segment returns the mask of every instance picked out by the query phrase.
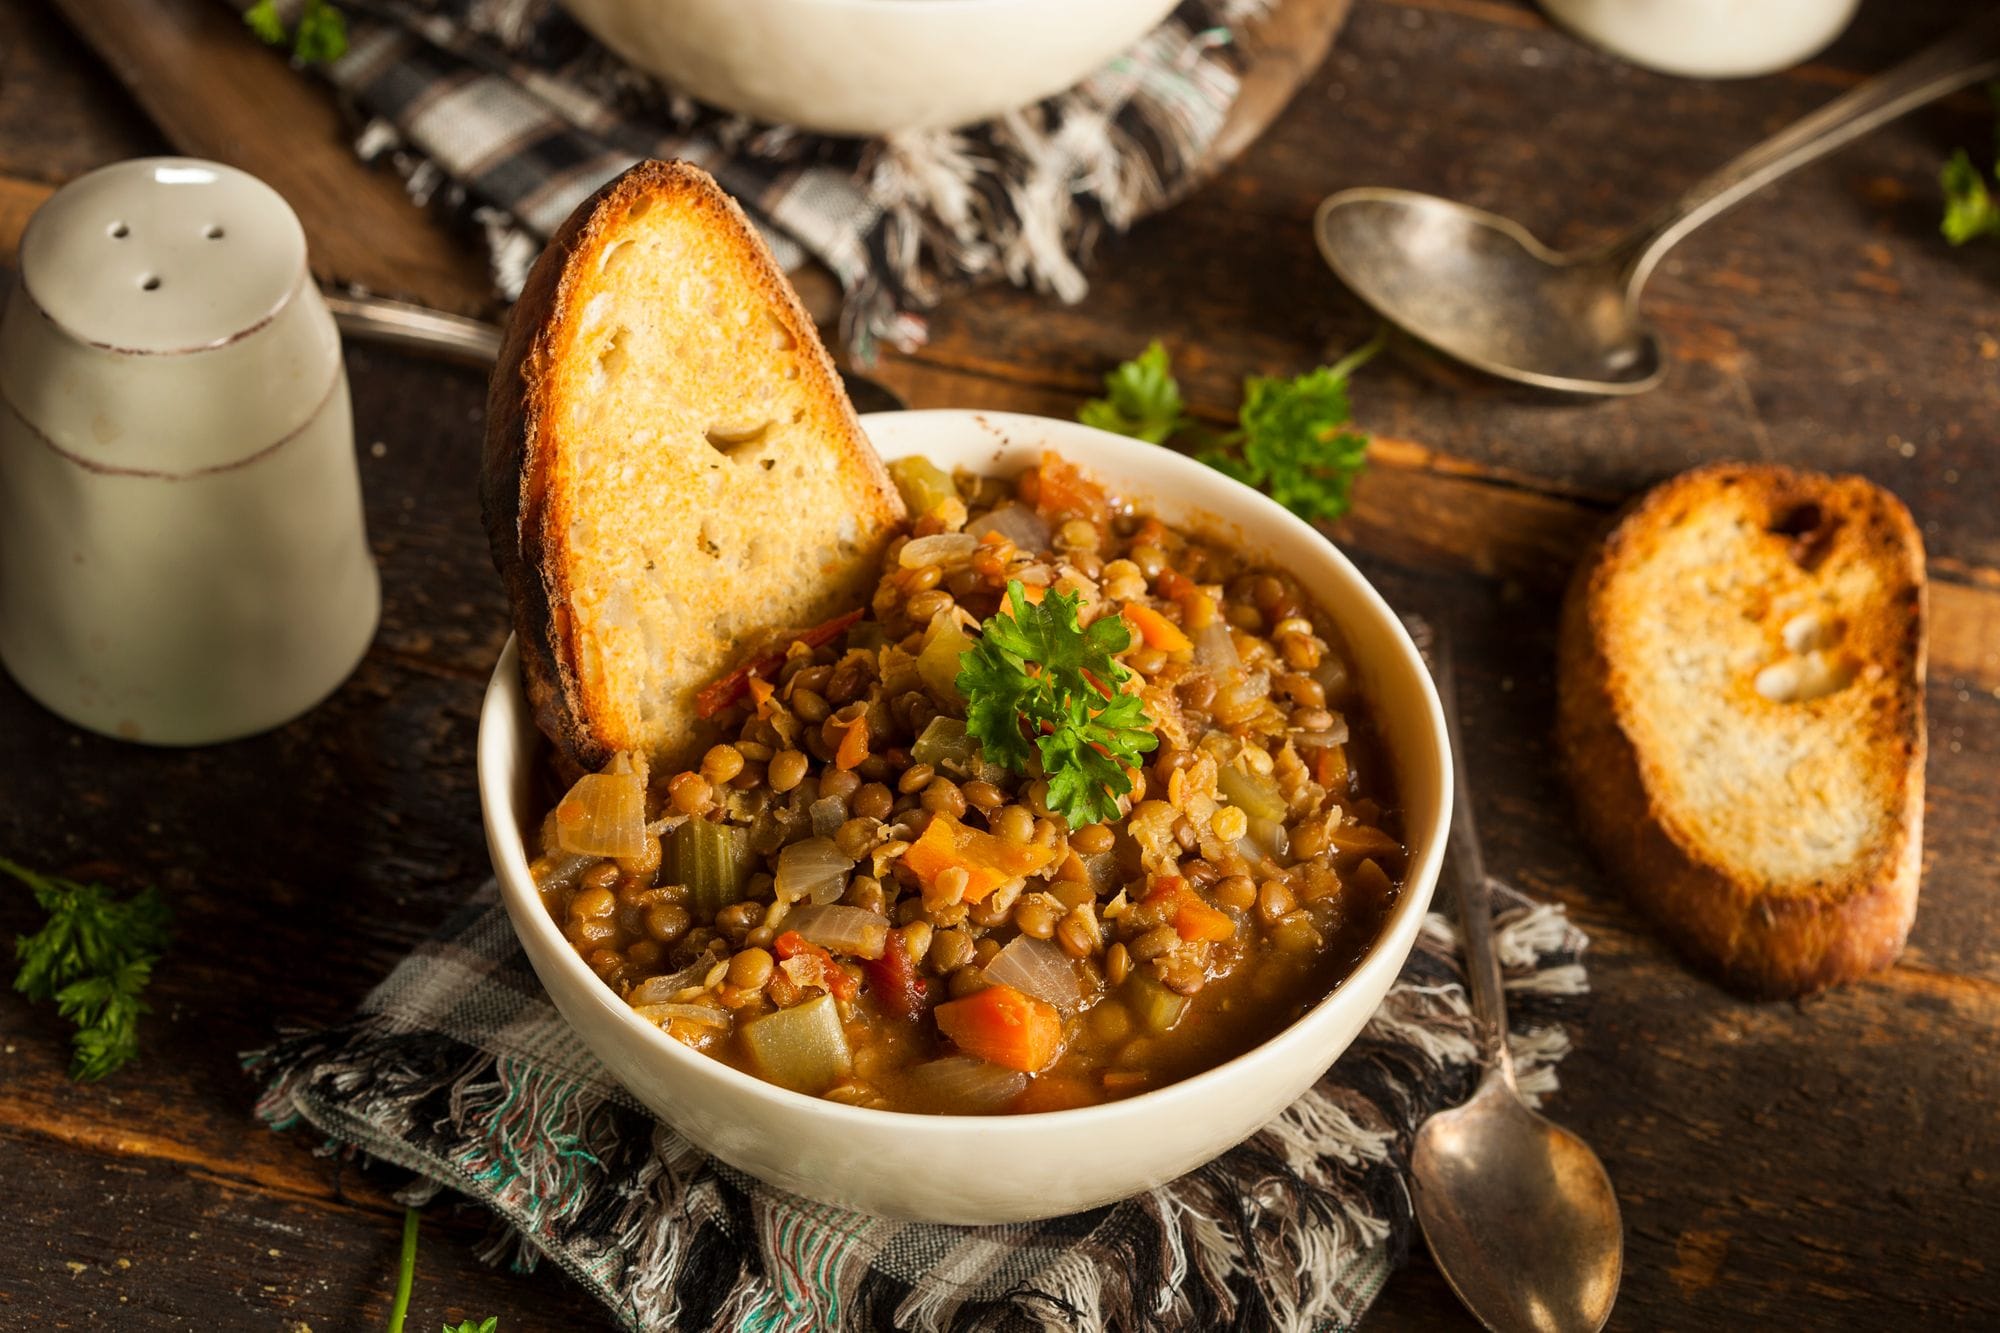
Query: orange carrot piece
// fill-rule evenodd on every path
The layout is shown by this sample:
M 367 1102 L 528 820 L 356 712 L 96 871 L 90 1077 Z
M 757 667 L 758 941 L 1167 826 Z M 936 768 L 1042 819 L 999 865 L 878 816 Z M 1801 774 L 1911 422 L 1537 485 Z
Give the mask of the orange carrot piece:
M 1033 502 L 1039 514 L 1046 519 L 1058 521 L 1068 518 L 1084 518 L 1102 531 L 1109 527 L 1110 505 L 1103 486 L 1074 463 L 1052 452 L 1043 454 L 1038 471 L 1038 484 Z
M 773 675 L 783 666 L 785 656 L 782 651 L 748 660 L 701 690 L 696 697 L 696 714 L 705 719 L 714 716 L 738 701 L 751 689 L 751 682 L 759 677 Z M 793 640 L 810 648 L 816 648 L 836 640 L 863 617 L 865 609 L 857 608 L 795 635 Z
M 864 716 L 853 719 L 844 730 L 834 758 L 835 768 L 841 771 L 851 770 L 869 757 L 869 733 L 867 721 Z
M 977 904 L 1005 882 L 1037 874 L 1055 860 L 1054 850 L 1034 843 L 1014 844 L 987 832 L 965 826 L 948 814 L 935 814 L 921 838 L 901 858 L 927 890 L 945 869 L 955 866 L 964 869 L 969 879 L 962 900 Z
M 1348 768 L 1344 746 L 1340 745 L 1320 746 L 1313 759 L 1313 779 L 1321 786 L 1337 793 L 1345 793 L 1347 786 Z
M 1129 604 L 1122 608 L 1122 614 L 1132 625 L 1142 640 L 1150 647 L 1170 653 L 1179 653 L 1191 650 L 1192 642 L 1179 627 L 1155 609 L 1139 604 Z
M 1035 1074 L 1052 1062 L 1061 1044 L 1062 1021 L 1054 1007 L 1006 985 L 994 985 L 961 999 L 941 1004 L 933 1011 L 939 1030 L 967 1054 L 1002 1067 Z
M 1169 914 L 1177 933 L 1183 940 L 1226 941 L 1234 937 L 1236 924 L 1233 918 L 1208 904 L 1178 876 L 1162 876 L 1154 879 L 1144 900 L 1148 906 L 1160 906 Z

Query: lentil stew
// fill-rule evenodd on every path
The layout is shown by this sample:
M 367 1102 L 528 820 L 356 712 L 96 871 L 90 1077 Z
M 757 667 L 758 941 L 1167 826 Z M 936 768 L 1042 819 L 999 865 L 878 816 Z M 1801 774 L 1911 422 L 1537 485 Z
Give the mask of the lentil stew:
M 811 630 L 783 635 L 699 696 L 717 739 L 694 769 L 659 775 L 628 754 L 576 782 L 544 820 L 533 873 L 545 905 L 589 967 L 639 1013 L 679 1041 L 777 1084 L 851 1105 L 952 1114 L 1048 1111 L 1126 1097 L 1214 1067 L 1272 1037 L 1342 982 L 1378 937 L 1401 887 L 1406 862 L 1393 784 L 1336 630 L 1291 577 L 1136 510 L 1059 455 L 1008 480 L 944 472 L 919 457 L 891 464 L 915 522 L 890 548 L 872 602 Z M 990 698 L 977 665 L 1007 673 L 1019 694 L 1054 690 L 1067 643 L 1091 648 L 1064 677 L 1083 682 L 1044 711 Z M 1048 661 L 1024 656 L 1028 629 L 1043 633 Z

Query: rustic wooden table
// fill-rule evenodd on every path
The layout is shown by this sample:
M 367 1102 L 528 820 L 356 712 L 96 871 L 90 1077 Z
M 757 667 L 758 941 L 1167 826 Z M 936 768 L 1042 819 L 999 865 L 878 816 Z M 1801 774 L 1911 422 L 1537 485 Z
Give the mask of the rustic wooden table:
M 1379 362 L 1356 385 L 1358 418 L 1378 436 L 1355 512 L 1335 533 L 1399 603 L 1451 607 L 1460 622 L 1467 732 L 1492 869 L 1560 902 L 1591 932 L 1594 1000 L 1553 1110 L 1598 1147 L 1619 1187 L 1628 1228 L 1627 1272 L 1614 1327 L 2000 1327 L 2000 531 L 1989 470 L 2000 464 L 2000 246 L 1951 251 L 1936 236 L 1936 167 L 1953 145 L 1986 143 L 1991 121 L 1969 95 L 1904 121 L 1711 225 L 1670 258 L 1647 299 L 1674 355 L 1666 386 L 1635 402 L 1558 406 Z M 482 387 L 479 377 L 357 346 L 349 350 L 370 526 L 387 593 L 381 635 L 353 681 L 307 718 L 257 741 L 192 752 L 139 750 L 76 732 L 0 681 L 0 853 L 118 885 L 161 884 L 178 914 L 180 938 L 154 984 L 143 1062 L 100 1086 L 67 1081 L 63 1027 L 49 1009 L 0 998 L 0 1327 L 331 1329 L 379 1327 L 395 1265 L 399 1218 L 384 1176 L 313 1157 L 309 1139 L 259 1127 L 237 1056 L 285 1025 L 336 1021 L 486 873 L 471 766 L 475 708 L 506 623 L 474 508 Z M 1921 522 L 1934 574 L 1929 833 L 1921 910 L 1906 958 L 1886 975 L 1801 1005 L 1742 1004 L 1685 971 L 1605 887 L 1575 839 L 1550 758 L 1552 603 L 1569 562 L 1615 503 L 1647 481 L 1725 456 L 1861 471 L 1900 493 Z M 1225 412 L 1244 373 L 1301 370 L 1370 332 L 1314 255 L 1307 222 L 1320 196 L 1356 183 L 1428 188 L 1517 215 L 1559 244 L 1598 238 L 1689 182 L 1717 160 L 1924 42 L 1952 20 L 1951 0 L 1877 0 L 1832 51 L 1789 74 L 1729 85 L 1657 78 L 1588 51 L 1512 0 L 1361 0 L 1324 69 L 1245 159 L 1188 202 L 1107 247 L 1081 306 L 996 289 L 956 298 L 933 316 L 931 346 L 878 372 L 914 405 L 967 405 L 1069 414 L 1109 365 L 1159 335 L 1172 345 L 1197 408 Z M 0 216 L 92 165 L 163 146 L 104 69 L 35 0 L 0 0 Z M 478 1215 L 431 1208 L 413 1307 L 424 1317 L 499 1314 L 507 1332 L 594 1326 L 594 1309 L 558 1274 L 514 1275 L 477 1259 Z M 1395 1277 L 1367 1324 L 1379 1329 L 1467 1326 L 1440 1277 L 1420 1253 Z M 33 923 L 24 895 L 0 890 L 0 939 Z

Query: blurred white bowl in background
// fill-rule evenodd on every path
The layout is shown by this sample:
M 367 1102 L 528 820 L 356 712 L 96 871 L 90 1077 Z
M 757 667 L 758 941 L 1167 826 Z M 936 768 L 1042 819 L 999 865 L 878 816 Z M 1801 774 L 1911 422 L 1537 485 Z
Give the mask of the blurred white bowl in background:
M 872 136 L 897 130 L 956 126 L 1029 104 L 1071 86 L 1137 41 L 1173 8 L 1176 0 L 563 0 L 576 20 L 625 60 L 706 104 L 767 121 L 825 133 Z

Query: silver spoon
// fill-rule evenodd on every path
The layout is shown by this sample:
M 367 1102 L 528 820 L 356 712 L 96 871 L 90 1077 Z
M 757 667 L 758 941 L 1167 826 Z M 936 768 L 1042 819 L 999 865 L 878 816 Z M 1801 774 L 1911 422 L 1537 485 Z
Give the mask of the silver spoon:
M 1411 1199 L 1431 1252 L 1450 1285 L 1480 1322 L 1497 1333 L 1597 1333 L 1611 1313 L 1622 1274 L 1622 1222 L 1615 1192 L 1600 1160 L 1580 1138 L 1533 1111 L 1521 1100 L 1507 1043 L 1505 1005 L 1492 925 L 1490 892 L 1476 835 L 1458 721 L 1448 641 L 1439 634 L 1434 666 L 1453 751 L 1455 801 L 1444 879 L 1456 894 L 1473 1015 L 1486 1055 L 1487 1069 L 1473 1096 L 1461 1106 L 1432 1115 L 1417 1133 L 1412 1159 Z
M 1796 122 L 1698 182 L 1653 218 L 1600 248 L 1573 254 L 1552 251 L 1513 220 L 1431 195 L 1386 188 L 1352 189 L 1330 196 L 1316 212 L 1315 231 L 1320 251 L 1342 281 L 1369 306 L 1404 332 L 1479 371 L 1539 388 L 1592 395 L 1630 395 L 1655 387 L 1664 374 L 1659 340 L 1638 314 L 1639 292 L 1665 252 L 1696 227 L 1767 184 L 1924 104 L 2000 72 L 2000 10 L 1994 11 Z

